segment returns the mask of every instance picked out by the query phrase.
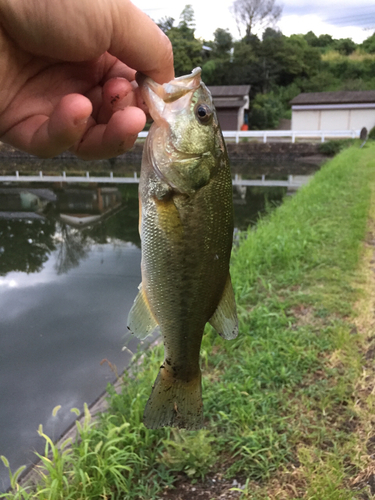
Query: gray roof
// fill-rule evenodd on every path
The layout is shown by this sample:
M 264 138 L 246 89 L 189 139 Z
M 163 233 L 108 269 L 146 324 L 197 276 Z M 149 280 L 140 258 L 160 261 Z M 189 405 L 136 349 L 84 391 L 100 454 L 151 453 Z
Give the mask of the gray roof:
M 27 220 L 34 219 L 43 220 L 47 219 L 45 217 L 34 212 L 12 212 L 0 211 L 0 219 L 10 220 L 15 219 L 23 219 Z
M 246 101 L 241 99 L 231 100 L 219 99 L 215 98 L 213 99 L 216 109 L 227 108 L 238 108 L 244 106 L 246 103 Z
M 57 197 L 55 193 L 51 190 L 46 188 L 30 188 L 26 186 L 24 187 L 14 187 L 0 188 L 0 195 L 13 194 L 18 194 L 28 192 L 48 201 L 56 201 Z
M 250 85 L 232 85 L 228 86 L 210 86 L 208 87 L 211 93 L 213 98 L 218 97 L 243 97 L 249 93 L 250 89 Z
M 303 93 L 300 94 L 290 101 L 290 105 L 329 104 L 335 104 L 368 103 L 375 103 L 375 90 L 370 90 L 368 91 L 345 91 L 325 92 Z

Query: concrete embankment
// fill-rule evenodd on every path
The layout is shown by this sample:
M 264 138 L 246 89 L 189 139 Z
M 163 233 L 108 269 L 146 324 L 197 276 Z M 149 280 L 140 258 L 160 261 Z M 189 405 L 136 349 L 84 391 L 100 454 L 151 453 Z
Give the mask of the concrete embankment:
M 301 143 L 273 142 L 265 143 L 249 142 L 240 144 L 227 143 L 228 152 L 232 165 L 236 165 L 236 172 L 245 166 L 247 171 L 256 169 L 257 174 L 268 174 L 275 171 L 275 164 L 283 165 L 288 164 L 289 173 L 291 174 L 295 171 L 308 174 L 314 172 L 327 158 L 319 153 L 318 144 L 305 142 Z M 12 174 L 16 171 L 23 172 L 36 172 L 42 169 L 44 173 L 64 170 L 69 171 L 80 171 L 99 172 L 112 171 L 119 174 L 131 174 L 135 171 L 139 171 L 144 141 L 138 141 L 130 151 L 115 158 L 104 160 L 86 161 L 78 159 L 72 153 L 67 152 L 50 159 L 41 159 L 23 152 L 3 143 L 0 143 L 0 175 L 7 175 Z

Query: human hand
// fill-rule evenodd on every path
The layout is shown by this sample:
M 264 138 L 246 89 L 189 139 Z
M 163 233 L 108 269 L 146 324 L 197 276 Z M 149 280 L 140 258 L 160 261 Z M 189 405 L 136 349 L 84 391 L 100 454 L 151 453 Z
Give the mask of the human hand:
M 164 83 L 174 78 L 172 49 L 168 39 L 149 17 L 127 0 L 0 0 L 0 140 L 33 154 L 43 157 L 52 157 L 68 149 L 83 159 L 109 158 L 125 152 L 132 147 L 139 132 L 143 129 L 146 119 L 146 110 L 135 81 L 135 72 L 139 71 L 149 76 L 159 83 Z

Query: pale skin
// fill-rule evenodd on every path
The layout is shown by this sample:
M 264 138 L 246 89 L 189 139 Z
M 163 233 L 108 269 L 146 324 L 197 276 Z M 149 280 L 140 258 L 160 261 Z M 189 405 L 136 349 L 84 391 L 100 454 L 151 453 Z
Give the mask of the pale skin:
M 160 84 L 174 79 L 172 47 L 168 39 L 150 18 L 127 0 L 0 0 L 0 140 L 37 156 L 52 157 L 68 149 L 83 159 L 110 158 L 131 149 L 138 134 L 145 126 L 147 109 L 142 100 L 135 81 L 136 71 L 144 73 Z

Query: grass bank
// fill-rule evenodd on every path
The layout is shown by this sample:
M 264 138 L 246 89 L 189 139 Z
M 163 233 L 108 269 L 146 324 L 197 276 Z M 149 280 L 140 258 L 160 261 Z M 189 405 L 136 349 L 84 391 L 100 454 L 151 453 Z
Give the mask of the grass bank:
M 371 455 L 372 406 L 375 401 L 372 393 L 371 342 L 371 314 L 363 315 L 373 289 L 362 264 L 364 258 L 372 259 L 364 247 L 370 214 L 375 215 L 372 187 L 375 180 L 375 146 L 369 143 L 364 149 L 353 147 L 342 152 L 319 171 L 310 183 L 245 234 L 233 254 L 232 276 L 238 303 L 241 333 L 235 341 L 224 341 L 208 328 L 202 344 L 203 387 L 205 426 L 203 431 L 147 430 L 142 423 L 143 409 L 162 359 L 162 346 L 149 351 L 135 367 L 132 378 L 125 376 L 122 394 L 110 390 L 110 409 L 93 425 L 87 408 L 85 421 L 79 428 L 80 440 L 74 443 L 66 442 L 58 450 L 46 435 L 46 452 L 41 469 L 42 479 L 36 487 L 20 487 L 16 475 L 11 477 L 14 491 L 0 496 L 9 499 L 115 499 L 199 498 L 215 499 L 228 490 L 226 498 L 260 499 L 306 498 L 313 500 L 341 500 L 370 497 L 373 465 Z

